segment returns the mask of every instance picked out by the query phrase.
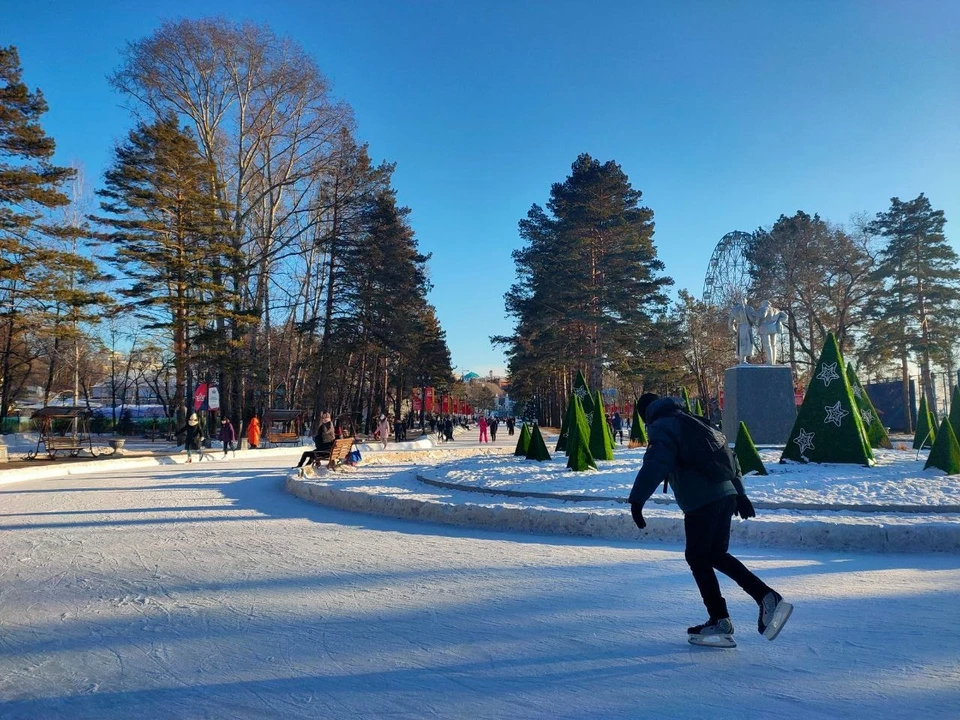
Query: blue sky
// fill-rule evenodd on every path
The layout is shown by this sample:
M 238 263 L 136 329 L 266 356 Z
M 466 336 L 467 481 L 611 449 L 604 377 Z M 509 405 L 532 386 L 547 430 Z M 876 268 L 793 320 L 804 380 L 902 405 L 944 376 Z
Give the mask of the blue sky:
M 369 143 L 372 157 L 398 163 L 395 181 L 401 203 L 408 204 L 422 250 L 431 254 L 432 297 L 459 371 L 498 372 L 506 368 L 502 353 L 489 345 L 488 336 L 510 332 L 502 297 L 514 279 L 511 251 L 520 245 L 516 225 L 533 203 L 545 204 L 551 183 L 563 180 L 579 152 L 618 162 L 655 213 L 657 249 L 677 287 L 700 293 L 712 248 L 728 230 L 751 230 L 801 209 L 844 224 L 854 213 L 885 211 L 891 197 L 912 198 L 923 192 L 947 215 L 947 236 L 960 248 L 960 2 L 949 0 L 830 2 L 799 0 L 669 2 L 329 1 L 168 0 L 154 5 L 135 1 L 0 0 L 0 43 L 19 47 L 26 84 L 42 89 L 51 107 L 43 125 L 58 143 L 57 161 L 82 163 L 89 185 L 99 184 L 113 142 L 129 129 L 131 120 L 107 82 L 125 43 L 149 35 L 162 19 L 215 15 L 264 22 L 303 45 L 333 84 L 335 94 L 355 108 L 359 139 Z

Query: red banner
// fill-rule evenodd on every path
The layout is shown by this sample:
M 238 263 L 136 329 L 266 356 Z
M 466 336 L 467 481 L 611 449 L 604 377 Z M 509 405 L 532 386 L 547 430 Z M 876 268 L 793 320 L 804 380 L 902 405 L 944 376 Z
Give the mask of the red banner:
M 434 389 L 431 387 L 427 387 L 425 390 L 425 407 L 428 412 L 435 412 L 436 410 L 434 404 Z
M 207 396 L 207 383 L 202 383 L 196 387 L 194 395 L 194 410 L 199 411 L 203 406 Z
M 446 414 L 451 412 L 450 404 L 451 400 L 450 396 L 442 396 L 441 403 L 441 413 Z

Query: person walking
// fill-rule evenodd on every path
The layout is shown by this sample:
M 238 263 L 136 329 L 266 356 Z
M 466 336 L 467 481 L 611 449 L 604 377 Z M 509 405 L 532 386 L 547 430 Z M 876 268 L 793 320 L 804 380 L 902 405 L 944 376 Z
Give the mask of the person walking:
M 197 451 L 198 455 L 198 462 L 202 461 L 204 457 L 202 446 L 203 435 L 196 412 L 193 412 L 188 418 L 186 424 L 177 431 L 176 435 L 185 435 L 184 443 L 187 454 L 187 463 L 192 463 L 192 455 L 193 451 Z
M 221 426 L 219 434 L 219 439 L 221 440 L 223 448 L 223 457 L 226 458 L 228 451 L 232 448 L 236 438 L 236 433 L 231 421 L 224 415 L 221 419 Z
M 514 434 L 515 422 L 514 418 L 511 416 L 506 419 L 506 423 L 508 432 L 508 436 L 513 436 Z
M 612 428 L 614 437 L 619 436 L 619 444 L 623 445 L 623 421 L 619 413 L 620 412 L 615 412 L 612 421 Z
M 385 414 L 380 414 L 377 430 L 378 436 L 382 443 L 382 448 L 384 451 L 387 447 L 390 430 L 390 424 Z
M 496 435 L 499 425 L 499 420 L 494 416 L 489 420 L 488 426 L 490 434 L 490 438 L 491 442 L 496 442 Z
M 485 417 L 481 415 L 478 420 L 479 432 L 479 443 L 489 442 L 488 433 L 488 424 Z
M 255 449 L 258 447 L 261 437 L 261 429 L 260 422 L 257 416 L 255 414 L 249 421 L 247 433 L 248 442 L 251 449 Z
M 743 520 L 757 515 L 743 488 L 739 465 L 724 436 L 701 419 L 684 412 L 681 399 L 645 393 L 638 402 L 638 412 L 646 421 L 649 443 L 628 499 L 635 524 L 642 530 L 646 525 L 642 512 L 644 504 L 661 483 L 669 483 L 684 517 L 686 543 L 685 556 L 709 616 L 707 622 L 688 628 L 688 639 L 693 644 L 735 648 L 734 628 L 714 570 L 718 570 L 732 579 L 757 602 L 759 608 L 758 631 L 769 640 L 775 639 L 792 613 L 793 607 L 728 552 L 732 516 L 737 513 Z

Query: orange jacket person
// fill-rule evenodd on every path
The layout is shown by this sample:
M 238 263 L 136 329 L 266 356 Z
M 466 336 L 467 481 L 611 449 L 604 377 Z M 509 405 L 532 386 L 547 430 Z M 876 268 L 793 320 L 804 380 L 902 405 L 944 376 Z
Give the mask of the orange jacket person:
M 249 422 L 247 435 L 250 448 L 257 448 L 260 442 L 261 436 L 261 429 L 259 419 L 254 415 Z

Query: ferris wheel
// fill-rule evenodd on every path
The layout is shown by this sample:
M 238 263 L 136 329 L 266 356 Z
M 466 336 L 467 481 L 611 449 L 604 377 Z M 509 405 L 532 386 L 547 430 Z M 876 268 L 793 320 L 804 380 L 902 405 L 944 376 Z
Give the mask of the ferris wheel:
M 724 235 L 713 250 L 705 279 L 702 299 L 705 304 L 717 307 L 727 307 L 748 294 L 751 280 L 750 275 L 750 263 L 747 257 L 748 244 L 753 240 L 753 234 L 734 230 Z

